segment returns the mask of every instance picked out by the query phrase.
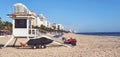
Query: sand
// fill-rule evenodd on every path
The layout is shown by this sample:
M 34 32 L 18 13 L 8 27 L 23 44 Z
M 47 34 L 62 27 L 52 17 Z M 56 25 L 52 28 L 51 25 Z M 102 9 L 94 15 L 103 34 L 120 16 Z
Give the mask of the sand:
M 23 48 L 19 48 L 18 50 L 18 47 L 8 47 L 0 49 L 0 57 L 120 57 L 120 37 L 106 36 L 94 36 L 84 35 L 80 35 L 69 33 L 67 34 L 65 34 L 64 37 L 68 38 L 72 37 L 76 39 L 77 39 L 77 46 L 68 48 L 69 47 L 59 46 L 49 46 L 45 49 L 35 49 Z M 0 37 L 0 45 L 4 45 L 9 39 L 11 37 Z M 19 42 L 22 42 L 20 41 L 24 42 L 27 40 L 23 38 L 22 39 L 18 39 L 17 43 L 15 44 L 19 45 Z M 8 45 L 12 45 L 14 43 L 12 42 Z M 61 39 L 57 40 L 60 41 L 60 40 Z

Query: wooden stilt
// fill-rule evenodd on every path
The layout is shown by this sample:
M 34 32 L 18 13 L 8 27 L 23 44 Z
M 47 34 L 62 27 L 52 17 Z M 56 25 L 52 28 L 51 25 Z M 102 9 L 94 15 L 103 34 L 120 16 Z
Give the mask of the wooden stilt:
M 4 46 L 5 48 L 14 38 L 14 37 L 13 35 L 10 39 Z
M 14 48 L 16 43 L 18 39 L 18 38 L 16 38 L 13 44 L 13 46 Z

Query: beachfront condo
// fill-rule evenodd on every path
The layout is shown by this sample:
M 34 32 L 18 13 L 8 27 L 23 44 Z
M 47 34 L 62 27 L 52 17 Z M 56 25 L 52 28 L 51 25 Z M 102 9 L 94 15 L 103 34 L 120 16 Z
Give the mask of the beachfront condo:
M 40 27 L 42 26 L 40 25 L 42 25 L 49 28 L 51 27 L 51 24 L 50 23 L 43 14 L 40 14 L 37 18 L 37 26 Z

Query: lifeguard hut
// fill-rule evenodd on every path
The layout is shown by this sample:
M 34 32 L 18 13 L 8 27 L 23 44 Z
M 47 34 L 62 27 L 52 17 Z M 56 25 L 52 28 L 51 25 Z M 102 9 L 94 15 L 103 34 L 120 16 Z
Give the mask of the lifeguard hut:
M 17 40 L 17 38 L 26 37 L 28 40 L 30 36 L 31 37 L 36 36 L 36 30 L 32 29 L 32 20 L 36 18 L 35 14 L 34 14 L 28 10 L 26 6 L 21 3 L 16 3 L 18 4 L 14 4 L 14 13 L 12 14 L 7 14 L 8 17 L 12 18 L 13 22 L 13 26 L 12 33 L 13 31 L 12 35 L 13 33 L 12 38 L 3 46 L 6 47 L 12 40 L 12 39 L 16 38 Z

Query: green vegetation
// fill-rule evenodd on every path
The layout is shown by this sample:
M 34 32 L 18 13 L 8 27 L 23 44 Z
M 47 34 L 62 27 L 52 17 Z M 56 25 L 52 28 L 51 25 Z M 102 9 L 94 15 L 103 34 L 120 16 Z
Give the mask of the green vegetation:
M 39 29 L 40 32 L 56 32 L 60 33 L 63 32 L 68 33 L 70 31 L 60 30 L 59 26 L 57 30 L 56 31 L 56 27 L 54 25 L 53 28 L 49 28 L 44 26 L 44 25 L 39 26 L 41 27 L 35 26 L 36 27 L 32 26 L 32 27 L 38 29 Z
M 2 18 L 0 16 L 0 30 L 7 30 L 11 32 L 12 32 L 12 23 L 7 21 L 2 21 Z

